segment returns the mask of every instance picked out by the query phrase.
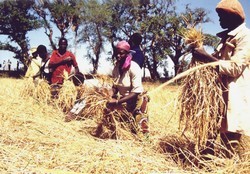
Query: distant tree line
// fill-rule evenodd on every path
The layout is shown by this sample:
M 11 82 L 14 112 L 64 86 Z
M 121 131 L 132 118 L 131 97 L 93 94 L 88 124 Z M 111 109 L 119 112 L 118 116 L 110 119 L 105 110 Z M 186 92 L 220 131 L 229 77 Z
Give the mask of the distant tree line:
M 179 60 L 187 51 L 181 32 L 190 24 L 197 26 L 202 23 L 210 22 L 207 11 L 202 8 L 191 9 L 189 3 L 183 12 L 177 13 L 176 0 L 10 0 L 0 1 L 0 35 L 4 35 L 8 37 L 8 42 L 0 42 L 0 50 L 9 50 L 15 54 L 15 58 L 21 61 L 25 65 L 29 65 L 28 51 L 30 47 L 27 35 L 28 31 L 36 30 L 44 27 L 44 31 L 49 40 L 52 49 L 56 49 L 56 45 L 58 38 L 54 37 L 53 24 L 60 30 L 61 37 L 66 37 L 70 34 L 74 34 L 74 46 L 81 44 L 87 45 L 88 49 L 87 58 L 92 63 L 93 69 L 93 73 L 97 73 L 100 57 L 105 45 L 109 45 L 114 49 L 115 44 L 118 40 L 127 39 L 135 32 L 141 33 L 143 38 L 142 46 L 146 59 L 144 67 L 149 69 L 151 77 L 155 80 L 160 79 L 160 74 L 157 67 L 163 66 L 163 60 L 170 59 L 174 62 L 175 68 L 175 72 L 179 72 Z M 206 38 L 205 44 L 209 46 L 214 46 L 218 39 L 214 36 L 205 33 Z M 114 51 L 111 51 L 107 61 L 114 61 Z

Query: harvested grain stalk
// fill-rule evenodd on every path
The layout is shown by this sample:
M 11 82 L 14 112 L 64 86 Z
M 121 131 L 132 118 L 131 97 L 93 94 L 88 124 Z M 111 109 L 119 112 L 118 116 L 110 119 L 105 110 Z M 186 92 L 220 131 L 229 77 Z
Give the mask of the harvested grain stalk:
M 25 78 L 24 81 L 25 81 L 25 85 L 21 94 L 21 96 L 25 98 L 28 97 L 32 97 L 36 100 L 42 103 L 49 103 L 51 100 L 50 86 L 46 81 L 42 79 L 38 79 L 35 81 L 31 78 Z
M 74 102 L 77 96 L 77 90 L 72 81 L 68 80 L 70 79 L 67 72 L 65 70 L 63 75 L 64 79 L 64 82 L 61 88 L 59 89 L 59 93 L 58 97 L 54 102 L 54 103 L 57 107 L 62 109 L 65 112 L 69 111 L 73 106 L 74 104 Z
M 92 133 L 95 136 L 99 138 L 106 139 L 130 139 L 134 136 L 131 133 L 131 121 L 128 120 L 127 116 L 131 116 L 129 115 L 131 114 L 125 111 L 117 110 L 110 111 L 106 106 L 107 101 L 111 98 L 110 88 L 105 88 L 91 87 L 93 88 L 83 87 L 81 93 L 82 93 L 81 98 L 81 99 L 85 100 L 86 104 L 86 105 L 82 112 L 81 112 L 79 117 L 82 119 L 90 118 L 94 120 L 97 124 L 97 127 L 95 127 Z
M 218 131 L 220 127 L 220 124 L 224 109 L 224 102 L 222 96 L 222 84 L 218 73 L 215 68 L 210 66 L 208 67 L 204 66 L 204 67 L 192 72 L 185 77 L 182 83 L 181 90 L 179 97 L 181 111 L 180 118 L 180 127 L 184 126 L 183 127 L 183 133 L 188 130 L 192 132 L 195 138 L 197 152 L 200 147 L 205 145 L 208 139 L 215 135 Z M 188 28 L 183 34 L 184 39 L 186 44 L 193 48 L 202 46 L 204 38 L 201 31 L 199 31 L 194 28 Z M 192 58 L 189 69 L 200 65 L 204 63 Z

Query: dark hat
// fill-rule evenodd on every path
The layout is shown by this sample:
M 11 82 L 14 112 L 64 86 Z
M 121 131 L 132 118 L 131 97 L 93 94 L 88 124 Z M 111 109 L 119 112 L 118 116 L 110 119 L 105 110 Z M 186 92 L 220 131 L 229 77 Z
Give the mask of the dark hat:
M 66 38 L 60 38 L 59 43 L 59 45 L 68 45 L 68 42 Z
M 45 46 L 43 45 L 39 45 L 34 53 L 31 54 L 34 54 L 47 53 L 47 50 Z

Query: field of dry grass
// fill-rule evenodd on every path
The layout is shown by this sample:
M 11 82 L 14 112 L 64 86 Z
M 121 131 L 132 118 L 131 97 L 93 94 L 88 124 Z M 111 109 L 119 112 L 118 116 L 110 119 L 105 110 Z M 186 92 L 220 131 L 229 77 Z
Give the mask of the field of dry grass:
M 38 174 L 51 173 L 69 174 L 80 173 L 119 173 L 123 174 L 132 173 L 150 173 L 154 174 L 167 173 L 250 173 L 250 167 L 249 148 L 246 148 L 250 141 L 245 141 L 245 151 L 240 159 L 237 155 L 231 159 L 219 157 L 211 157 L 212 161 L 203 161 L 193 153 L 193 146 L 191 138 L 180 137 L 179 124 L 179 113 L 177 96 L 179 87 L 169 85 L 163 88 L 158 89 L 159 84 L 145 83 L 144 85 L 150 94 L 151 100 L 149 104 L 150 128 L 150 135 L 148 139 L 139 140 L 135 138 L 114 140 L 110 139 L 100 139 L 92 136 L 91 132 L 96 125 L 96 123 L 93 118 L 78 121 L 64 122 L 65 115 L 60 107 L 56 107 L 52 102 L 48 104 L 42 100 L 29 96 L 24 97 L 22 94 L 27 86 L 26 81 L 22 79 L 16 79 L 0 78 L 0 173 L 34 173 Z M 197 162 L 202 164 L 203 167 L 197 167 Z

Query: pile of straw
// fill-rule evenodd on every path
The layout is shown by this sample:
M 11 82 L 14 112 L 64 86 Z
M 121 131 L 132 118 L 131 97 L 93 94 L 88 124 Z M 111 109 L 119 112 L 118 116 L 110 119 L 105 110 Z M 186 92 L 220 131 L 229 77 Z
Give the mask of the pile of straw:
M 77 90 L 72 81 L 70 81 L 68 75 L 64 73 L 64 78 L 65 78 L 64 82 L 61 88 L 57 89 L 58 91 L 58 98 L 54 99 L 51 95 L 51 86 L 45 80 L 41 79 L 35 80 L 35 82 L 32 78 L 28 78 L 24 79 L 25 83 L 25 86 L 22 91 L 21 96 L 25 98 L 29 97 L 33 97 L 37 102 L 52 105 L 60 110 L 64 111 L 65 112 L 69 111 L 72 107 L 76 99 L 77 95 Z
M 35 81 L 31 78 L 26 78 L 25 80 L 24 78 L 25 84 L 25 85 L 22 92 L 21 91 L 21 96 L 25 98 L 30 97 L 30 96 L 37 100 L 38 102 L 45 103 L 50 103 L 51 99 L 50 85 L 45 80 L 41 79 Z
M 133 122 L 129 122 L 123 117 L 130 117 L 130 113 L 126 112 L 127 111 L 116 110 L 112 111 L 107 108 L 107 101 L 112 98 L 111 97 L 110 88 L 102 88 L 94 87 L 92 88 L 84 87 L 81 92 L 82 94 L 81 98 L 78 100 L 85 100 L 86 104 L 85 108 L 83 110 L 79 115 L 80 119 L 92 119 L 96 122 L 97 126 L 93 129 L 91 134 L 99 138 L 106 139 L 130 139 L 134 136 L 131 135 L 131 125 L 133 125 Z
M 132 116 L 131 114 L 125 111 L 126 112 L 123 112 L 119 110 L 110 111 L 109 109 L 105 108 L 104 113 L 100 120 L 97 120 L 98 125 L 97 126 L 95 130 L 94 130 L 92 134 L 97 137 L 104 139 L 121 139 L 125 140 L 137 138 L 141 138 L 134 135 L 137 135 L 131 132 L 135 130 L 135 125 L 133 119 L 129 119 L 133 117 Z
M 100 119 L 98 118 L 102 117 L 104 108 L 106 108 L 106 104 L 107 102 L 111 97 L 109 93 L 109 89 L 105 88 L 99 88 L 95 87 L 91 88 L 87 87 L 83 87 L 81 90 L 81 96 L 79 100 L 85 100 L 86 104 L 85 108 L 80 114 L 81 117 L 84 118 L 95 118 Z
M 153 102 L 149 102 L 150 109 L 149 112 L 151 125 L 150 128 L 150 141 L 120 140 L 101 140 L 89 135 L 89 128 L 96 126 L 95 122 L 90 118 L 82 121 L 75 121 L 68 123 L 64 122 L 65 113 L 52 106 L 38 102 L 35 98 L 29 96 L 23 97 L 19 96 L 26 84 L 25 80 L 15 79 L 0 78 L 1 85 L 0 88 L 0 108 L 1 124 L 0 128 L 1 136 L 0 142 L 1 148 L 0 157 L 0 173 L 62 173 L 66 174 L 73 173 L 175 173 L 185 173 L 189 174 L 198 173 L 249 173 L 250 164 L 249 159 L 249 139 L 243 145 L 245 149 L 244 157 L 240 159 L 236 157 L 229 159 L 214 156 L 211 160 L 205 161 L 197 160 L 202 162 L 209 167 L 209 171 L 192 165 L 187 165 L 188 161 L 194 163 L 196 157 L 193 157 L 193 140 L 183 138 L 179 136 L 178 125 L 178 113 L 175 106 L 178 93 L 178 86 L 166 86 L 164 88 L 158 88 L 158 84 L 144 84 L 145 89 L 152 92 L 150 96 Z M 178 159 L 183 160 L 180 164 Z
M 72 81 L 68 80 L 65 80 L 61 88 L 59 89 L 58 98 L 57 98 L 53 100 L 55 105 L 56 106 L 62 110 L 62 111 L 67 112 L 72 108 L 76 99 L 77 95 L 77 90 Z
M 183 132 L 189 130 L 194 133 L 194 136 L 196 140 L 197 148 L 204 145 L 209 137 L 210 138 L 216 134 L 219 128 L 224 108 L 224 104 L 222 96 L 222 84 L 218 73 L 214 67 L 209 66 L 205 66 L 192 72 L 185 77 L 182 84 L 182 92 L 180 93 L 179 100 L 181 101 L 181 105 L 180 124 L 184 124 Z M 199 31 L 194 28 L 191 28 L 186 30 L 183 34 L 186 45 L 187 43 L 191 48 L 200 47 L 203 45 L 204 36 L 203 36 L 201 31 Z M 193 58 L 190 64 L 190 68 L 195 67 L 204 63 Z

